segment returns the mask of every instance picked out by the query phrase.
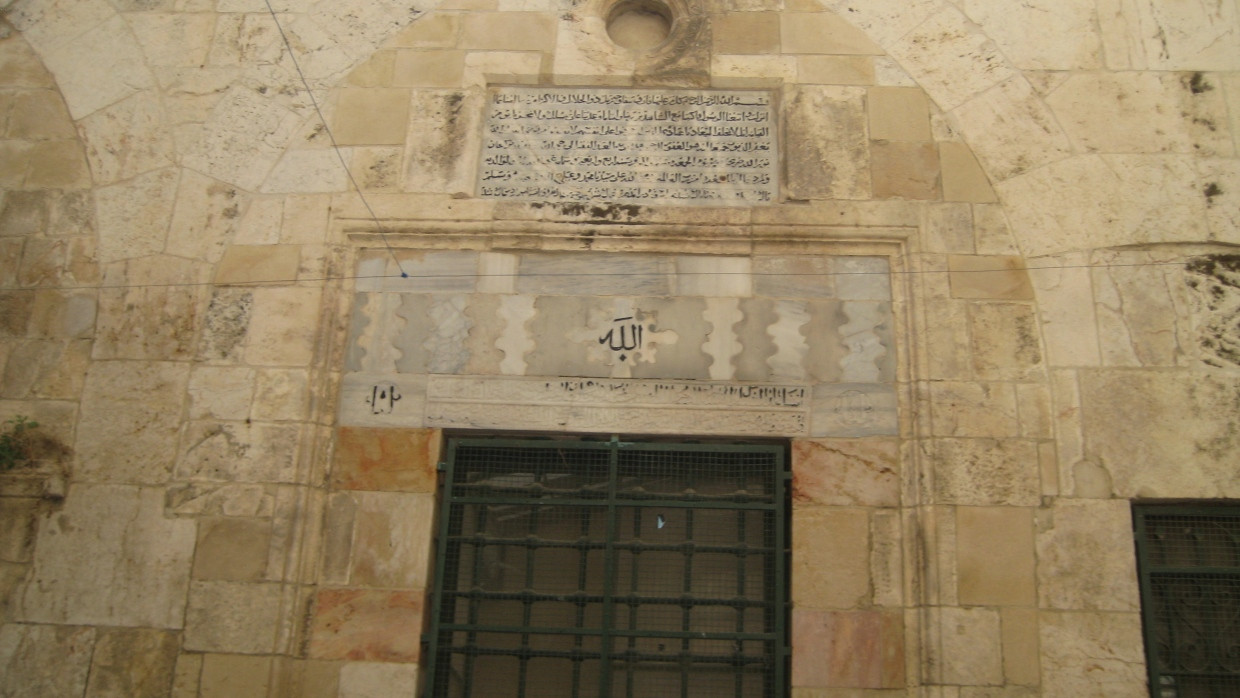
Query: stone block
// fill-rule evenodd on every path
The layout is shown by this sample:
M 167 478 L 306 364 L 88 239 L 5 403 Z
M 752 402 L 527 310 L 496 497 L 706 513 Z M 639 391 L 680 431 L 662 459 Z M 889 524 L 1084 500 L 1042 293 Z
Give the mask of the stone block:
M 339 659 L 357 661 L 416 663 L 420 657 L 421 637 L 419 630 L 423 624 L 423 590 L 407 591 L 392 591 L 341 589 L 323 589 L 316 594 L 310 626 L 309 656 L 316 659 Z
M 1006 505 L 1017 506 L 1035 506 L 1040 502 L 1039 465 L 1035 442 L 1012 439 L 936 439 L 931 449 L 931 459 L 935 474 L 934 489 L 940 503 L 982 506 Z
M 971 304 L 968 309 L 972 332 L 971 341 L 973 369 L 979 378 L 990 380 L 1019 380 L 1035 378 L 1042 374 L 1043 362 L 1037 320 L 1031 304 L 987 302 Z
M 864 134 L 864 89 L 855 87 L 819 86 L 801 86 L 788 89 L 783 111 L 783 134 L 785 142 L 787 180 L 785 186 L 789 197 L 799 199 L 870 199 L 869 143 Z
M 938 143 L 943 196 L 944 201 L 976 203 L 989 203 L 997 201 L 997 196 L 991 186 L 986 173 L 978 162 L 970 147 L 962 142 L 944 141 Z
M 284 288 L 258 288 L 253 290 L 254 310 L 248 330 L 245 357 L 250 364 L 270 366 L 304 366 L 309 364 L 313 357 L 319 321 L 321 288 L 288 287 Z
M 81 696 L 85 690 L 97 631 L 93 628 L 7 623 L 0 626 L 0 694 L 7 696 Z
M 900 501 L 900 467 L 898 443 L 892 439 L 797 439 L 792 442 L 793 500 L 799 504 L 896 507 Z
M 771 12 L 746 12 L 714 15 L 711 22 L 711 36 L 713 51 L 718 54 L 763 54 L 778 53 L 780 48 L 780 33 L 779 14 Z
M 179 169 L 166 168 L 140 175 L 132 180 L 100 188 L 95 191 L 99 237 L 98 259 L 103 263 L 157 254 L 163 251 L 179 178 Z
M 163 360 L 184 359 L 192 355 L 196 329 L 207 304 L 206 288 L 192 283 L 204 269 L 188 261 L 165 257 L 140 259 L 109 268 L 104 280 L 119 286 L 100 290 L 94 357 L 98 359 L 140 359 Z M 162 272 L 155 268 L 160 265 L 164 266 Z M 142 308 L 142 312 L 134 312 L 134 308 Z
M 1137 696 L 1148 694 L 1147 677 L 1140 616 L 1135 613 L 1048 612 L 1040 613 L 1040 636 L 1043 695 L 1100 698 L 1111 696 Z
M 257 421 L 297 421 L 306 419 L 310 402 L 309 377 L 307 371 L 302 369 L 265 369 L 258 372 L 256 378 L 254 401 L 250 417 Z
M 299 245 L 232 245 L 227 248 L 216 270 L 215 283 L 221 285 L 263 282 L 290 282 L 296 280 L 301 250 Z
M 406 134 L 410 96 L 409 90 L 392 88 L 344 88 L 338 91 L 332 131 L 340 145 L 375 145 L 404 143 Z
M 948 259 L 952 297 L 957 298 L 980 299 L 1033 300 L 1033 290 L 1024 260 L 1014 256 L 950 255 Z
M 869 85 L 876 84 L 876 76 L 874 58 L 867 56 L 802 55 L 797 57 L 797 82 L 801 84 Z
M 98 631 L 84 698 L 165 698 L 172 686 L 179 647 L 178 633 L 160 630 L 135 628 L 131 629 L 102 629 Z
M 870 574 L 869 515 L 865 510 L 821 507 L 796 507 L 793 512 L 792 535 L 792 602 L 801 609 L 855 609 L 868 605 L 871 591 Z
M 412 695 L 417 691 L 418 677 L 418 666 L 414 664 L 402 664 L 367 662 L 351 662 L 345 664 L 340 671 L 338 698 L 387 698 L 393 696 Z
M 871 144 L 873 196 L 880 199 L 897 198 L 920 200 L 936 200 L 940 198 L 940 172 L 937 147 L 931 142 L 906 142 L 876 141 Z
M 18 191 L 6 191 L 0 206 L 0 236 L 25 238 L 48 233 L 52 199 L 47 191 Z
M 286 197 L 280 228 L 280 240 L 281 244 L 302 245 L 317 245 L 325 242 L 332 203 L 331 197 L 324 194 L 306 194 Z M 335 166 L 339 172 L 339 161 Z
M 350 564 L 350 585 L 394 589 L 421 589 L 426 587 L 429 571 L 435 501 L 434 495 L 421 493 L 411 494 L 397 493 L 357 492 L 353 495 L 357 505 L 354 517 L 354 528 Z
M 1119 370 L 1089 370 L 1081 373 L 1081 403 L 1083 423 L 1091 425 L 1085 456 L 1110 472 L 1116 496 L 1130 498 L 1189 497 L 1208 498 L 1232 498 L 1240 495 L 1240 476 L 1235 467 L 1240 444 L 1230 419 L 1239 381 L 1223 372 L 1201 373 Z
M 550 51 L 554 48 L 556 39 L 556 25 L 554 16 L 540 12 L 476 12 L 463 15 L 459 44 L 461 48 L 509 51 Z
M 69 139 L 76 138 L 77 134 L 63 101 L 58 92 L 51 90 L 22 90 L 11 94 L 11 104 L 5 134 L 8 138 L 23 140 Z
M 196 580 L 245 582 L 262 580 L 266 571 L 273 524 L 269 520 L 242 518 L 204 518 L 199 520 L 199 531 L 191 577 Z
M 197 359 L 214 362 L 238 363 L 243 355 L 251 317 L 254 311 L 254 291 L 249 289 L 237 289 L 223 288 L 214 290 L 205 313 L 196 354 Z
M 271 681 L 272 665 L 272 657 L 225 654 L 206 654 L 202 660 L 201 680 L 198 696 L 202 698 L 266 698 Z
M 461 13 L 428 13 L 418 18 L 390 40 L 392 45 L 398 47 L 422 48 L 433 47 L 455 47 L 459 31 Z
M 186 425 L 182 451 L 175 467 L 178 478 L 256 482 L 292 482 L 296 477 L 297 455 L 302 434 L 302 425 L 247 422 L 222 422 L 214 421 L 192 422 Z
M 334 487 L 345 489 L 382 491 L 435 492 L 437 485 L 437 470 L 441 437 L 439 430 L 423 429 L 384 429 L 344 427 L 338 430 L 332 469 L 332 482 Z
M 480 92 L 457 92 L 416 90 L 411 103 L 403 187 L 406 192 L 422 192 L 453 195 L 473 193 L 481 128 L 482 96 Z M 459 83 L 459 76 L 453 84 Z
M 341 662 L 278 658 L 274 695 L 301 698 L 338 698 Z
M 395 58 L 392 85 L 400 87 L 438 87 L 443 88 L 460 86 L 464 73 L 464 64 L 465 52 L 457 50 L 397 50 Z
M 171 165 L 175 149 L 170 131 L 163 122 L 159 96 L 151 91 L 142 91 L 93 113 L 80 121 L 83 143 L 94 181 L 99 184 L 108 184 L 132 178 L 137 175 Z
M 171 471 L 180 425 L 180 414 L 189 377 L 189 364 L 166 362 L 94 361 L 88 371 L 82 397 L 82 416 L 77 428 L 75 447 L 77 458 L 75 477 L 85 481 L 121 483 L 164 484 Z
M 1007 683 L 1029 686 L 1036 686 L 1040 684 L 1040 660 L 1038 611 L 1033 608 L 1003 608 L 1001 614 L 1004 675 Z
M 211 419 L 241 421 L 248 417 L 254 393 L 255 371 L 249 368 L 237 367 L 203 366 L 195 366 L 188 385 L 190 399 L 189 408 L 189 418 L 194 420 Z
M 902 613 L 898 611 L 821 611 L 796 608 L 792 612 L 792 662 L 791 683 L 793 687 L 848 688 L 899 688 L 905 686 L 905 637 Z
M 0 500 L 4 504 L 0 509 L 0 561 L 16 563 L 28 563 L 32 556 L 38 518 L 39 500 L 34 498 L 6 497 Z
M 1038 559 L 1037 572 L 1040 607 L 1061 610 L 1135 611 L 1139 606 L 1130 506 L 1126 500 L 1082 500 L 1058 499 L 1053 507 L 1038 513 L 1036 541 Z
M 190 584 L 185 620 L 184 648 L 189 650 L 249 654 L 263 654 L 272 652 L 275 646 L 280 616 L 281 585 L 275 584 L 201 581 Z M 204 680 L 208 672 L 208 663 L 204 662 Z
M 998 611 L 982 608 L 965 608 L 945 607 L 932 614 L 932 619 L 938 621 L 939 647 L 938 664 L 941 668 L 941 681 L 945 684 L 984 685 L 996 686 L 1004 683 L 1003 673 L 1000 617 Z
M 956 542 L 958 598 L 961 605 L 1012 605 L 1033 606 L 1036 600 L 1032 509 L 1012 507 L 962 507 L 956 507 Z
M 924 92 L 917 88 L 891 87 L 871 87 L 867 92 L 867 104 L 869 137 L 874 140 L 905 141 L 931 141 L 929 102 Z
M 790 83 L 796 81 L 797 69 L 796 56 L 773 54 L 742 54 L 738 55 L 718 54 L 711 57 L 712 86 L 724 88 L 768 88 L 773 84 Z
M 1094 294 L 1098 334 L 1103 366 L 1173 366 L 1182 363 L 1183 346 L 1192 343 L 1183 322 L 1185 284 L 1178 268 L 1173 271 L 1149 263 L 1162 261 L 1143 254 L 1131 255 L 1098 254 L 1091 259 L 1091 281 Z
M 1018 407 L 1012 383 L 981 383 L 944 381 L 931 383 L 929 387 L 934 436 L 972 437 L 1009 437 L 1021 435 Z
M 194 524 L 190 521 L 165 518 L 163 491 L 75 482 L 55 520 L 40 528 L 31 580 L 21 600 L 18 616 L 27 621 L 177 629 L 182 627 L 186 592 L 194 543 Z
M 3 381 L 0 385 L 0 396 L 8 398 L 38 398 L 75 400 L 80 397 L 91 352 L 92 344 L 90 340 L 55 341 L 51 340 L 31 340 L 21 342 L 13 349 L 4 365 Z
M 1093 298 L 1090 269 L 1085 268 L 1089 262 L 1080 255 L 1067 255 L 1040 262 L 1039 266 L 1047 267 L 1031 271 L 1029 276 L 1036 291 L 1041 326 L 1046 347 L 1048 364 L 1052 366 L 1098 366 L 1101 360 L 1095 304 L 1085 300 Z
M 534 85 L 539 83 L 542 67 L 543 54 L 530 51 L 480 51 L 468 53 L 466 57 L 463 84 L 468 87 L 485 88 L 490 85 L 499 84 L 515 85 L 519 84 Z
M 782 51 L 789 54 L 822 54 L 845 55 L 851 54 L 874 55 L 884 55 L 883 49 L 874 43 L 865 33 L 835 14 L 826 12 L 804 13 L 785 12 L 780 15 Z

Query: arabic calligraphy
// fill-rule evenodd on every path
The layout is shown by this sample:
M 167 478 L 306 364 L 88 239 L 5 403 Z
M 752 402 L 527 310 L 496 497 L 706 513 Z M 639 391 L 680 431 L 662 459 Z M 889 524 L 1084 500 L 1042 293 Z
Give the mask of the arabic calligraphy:
M 388 414 L 393 413 L 396 403 L 402 399 L 396 385 L 392 384 L 386 385 L 373 385 L 371 392 L 365 399 L 366 404 L 370 406 L 371 415 Z
M 752 205 L 774 201 L 778 192 L 775 117 L 770 93 L 757 91 L 675 91 L 505 87 L 492 92 L 478 176 L 480 196 L 491 198 L 573 202 L 592 201 L 640 201 L 646 203 L 708 203 L 712 205 Z
M 598 338 L 599 345 L 606 343 L 608 348 L 613 352 L 618 352 L 618 358 L 622 362 L 628 358 L 626 352 L 631 352 L 641 347 L 643 328 L 639 323 L 633 323 L 626 325 L 620 324 L 609 329 L 606 334 Z M 613 323 L 621 323 L 634 320 L 632 316 L 613 319 Z

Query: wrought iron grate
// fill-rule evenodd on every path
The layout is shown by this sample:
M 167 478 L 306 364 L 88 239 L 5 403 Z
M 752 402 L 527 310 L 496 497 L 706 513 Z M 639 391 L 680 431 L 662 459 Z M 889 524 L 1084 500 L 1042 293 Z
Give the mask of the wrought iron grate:
M 693 696 L 782 697 L 786 692 L 786 540 L 783 447 L 764 445 L 679 445 L 658 443 L 477 439 L 458 439 L 449 443 L 430 647 L 428 687 L 432 696 L 471 698 L 499 696 Z
M 1160 698 L 1231 698 L 1240 695 L 1240 506 L 1186 506 L 1138 505 L 1134 509 L 1144 628 L 1151 695 Z

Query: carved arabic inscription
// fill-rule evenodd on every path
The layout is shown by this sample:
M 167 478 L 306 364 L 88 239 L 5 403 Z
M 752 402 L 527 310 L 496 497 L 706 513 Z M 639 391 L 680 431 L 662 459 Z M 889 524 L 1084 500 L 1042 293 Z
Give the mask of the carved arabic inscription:
M 573 203 L 600 202 L 726 206 L 748 206 L 773 203 L 778 195 L 775 117 L 770 92 L 737 90 L 660 91 L 631 89 L 494 87 L 490 95 L 479 172 L 479 195 L 485 198 Z

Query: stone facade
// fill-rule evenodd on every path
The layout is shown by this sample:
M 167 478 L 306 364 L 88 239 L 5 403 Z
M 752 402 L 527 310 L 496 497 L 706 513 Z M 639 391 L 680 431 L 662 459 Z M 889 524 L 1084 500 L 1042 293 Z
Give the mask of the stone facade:
M 677 21 L 666 44 L 642 54 L 608 40 L 607 2 L 542 0 L 0 0 L 0 417 L 29 416 L 58 449 L 32 467 L 0 475 L 0 696 L 392 696 L 419 692 L 444 430 L 656 433 L 784 438 L 792 452 L 791 693 L 794 697 L 1141 696 L 1146 681 L 1130 509 L 1134 499 L 1238 499 L 1240 347 L 1240 152 L 1240 12 L 1233 3 L 1197 5 L 1097 0 L 674 0 Z M 741 206 L 502 200 L 478 192 L 489 91 L 499 85 L 770 94 L 778 137 L 778 200 Z M 621 317 L 642 341 L 598 342 Z

